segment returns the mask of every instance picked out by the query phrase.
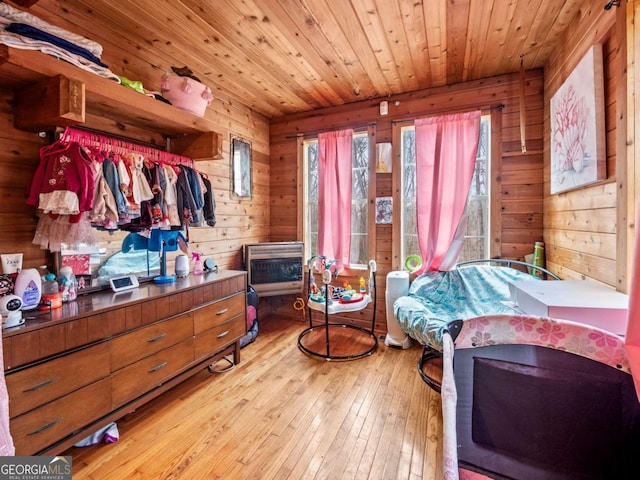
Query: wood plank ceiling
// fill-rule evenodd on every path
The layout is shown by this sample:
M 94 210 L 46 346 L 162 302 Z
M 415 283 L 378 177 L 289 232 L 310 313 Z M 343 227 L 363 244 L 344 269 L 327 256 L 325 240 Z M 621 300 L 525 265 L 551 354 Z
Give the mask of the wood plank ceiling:
M 172 66 L 188 66 L 223 101 L 243 105 L 269 118 L 331 106 L 518 71 L 522 60 L 526 69 L 541 67 L 575 16 L 591 15 L 590 8 L 602 8 L 606 2 L 589 0 L 192 0 L 39 0 L 30 10 L 34 15 L 101 43 L 104 47 L 103 58 L 115 73 L 127 76 L 144 75 L 140 78 L 148 89 L 158 89 L 160 75 Z

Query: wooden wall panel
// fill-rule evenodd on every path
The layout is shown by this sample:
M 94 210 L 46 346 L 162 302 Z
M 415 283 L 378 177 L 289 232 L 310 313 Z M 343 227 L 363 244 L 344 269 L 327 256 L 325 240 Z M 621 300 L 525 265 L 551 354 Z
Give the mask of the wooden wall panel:
M 603 43 L 607 179 L 598 184 L 550 196 L 550 146 L 549 135 L 544 136 L 544 236 L 547 264 L 550 269 L 564 278 L 581 279 L 588 278 L 623 290 L 623 279 L 616 276 L 617 252 L 616 242 L 617 228 L 616 220 L 618 202 L 616 180 L 616 152 L 617 130 L 616 114 L 618 107 L 616 100 L 618 84 L 626 80 L 617 78 L 618 62 L 623 60 L 618 54 L 620 42 L 613 24 L 615 16 L 609 15 L 601 8 L 595 8 L 579 21 L 575 19 L 575 25 L 567 29 L 567 35 L 549 61 L 545 69 L 544 132 L 550 132 L 550 100 L 592 44 Z
M 504 75 L 487 79 L 393 96 L 389 98 L 389 115 L 379 116 L 379 101 L 369 100 L 350 105 L 323 109 L 304 114 L 297 114 L 273 120 L 271 124 L 271 239 L 281 241 L 296 240 L 298 212 L 296 183 L 298 166 L 297 161 L 296 138 L 297 134 L 310 135 L 327 130 L 376 124 L 377 142 L 392 142 L 392 122 L 475 109 L 498 112 L 501 120 L 494 146 L 502 156 L 496 163 L 500 168 L 494 174 L 500 187 L 493 194 L 493 201 L 497 203 L 502 219 L 495 234 L 499 240 L 498 256 L 506 258 L 520 258 L 533 251 L 533 242 L 542 240 L 543 218 L 543 175 L 542 161 L 544 108 L 543 103 L 543 90 L 544 82 L 541 70 L 526 71 L 525 111 L 528 152 L 523 154 L 520 147 L 519 75 Z M 399 267 L 403 260 L 393 257 L 393 225 L 376 225 L 376 260 L 378 264 L 378 311 L 384 317 L 384 281 L 388 272 Z M 393 176 L 399 173 L 395 172 L 376 175 L 377 196 L 393 195 Z M 281 314 L 300 315 L 291 308 L 292 301 L 279 299 L 272 304 Z M 354 321 L 366 326 L 360 315 L 353 315 Z M 383 321 L 376 322 L 383 330 L 386 325 Z
M 2 91 L 0 95 L 0 160 L 0 228 L 2 232 L 0 236 L 0 253 L 23 253 L 23 268 L 36 267 L 49 264 L 50 258 L 46 252 L 41 250 L 32 243 L 37 222 L 35 209 L 25 203 L 29 186 L 38 161 L 38 154 L 40 147 L 46 144 L 47 140 L 33 133 L 25 132 L 14 129 L 11 103 L 13 97 L 10 92 Z

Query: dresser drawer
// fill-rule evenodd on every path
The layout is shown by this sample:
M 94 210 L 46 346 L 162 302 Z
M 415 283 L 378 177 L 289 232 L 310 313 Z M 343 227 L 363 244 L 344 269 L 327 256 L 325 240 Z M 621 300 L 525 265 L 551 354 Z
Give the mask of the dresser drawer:
M 191 312 L 162 322 L 156 323 L 116 338 L 111 341 L 111 368 L 112 372 L 131 364 L 138 360 L 153 354 L 193 336 L 193 322 Z
M 111 409 L 111 381 L 108 377 L 95 383 L 85 387 L 29 412 L 11 419 L 10 424 L 10 429 L 15 446 L 15 455 L 32 455 L 38 452 L 108 413 Z
M 194 328 L 195 336 L 211 328 L 222 324 L 232 318 L 241 314 L 245 314 L 246 302 L 244 292 L 231 297 L 206 305 L 194 311 Z
M 71 354 L 6 375 L 6 382 L 9 395 L 9 406 L 10 416 L 14 417 L 105 377 L 109 376 L 109 348 L 106 342 L 101 344 L 75 352 Z
M 239 315 L 196 336 L 195 341 L 195 350 L 196 360 L 199 360 L 215 353 L 223 349 L 227 346 L 234 343 L 238 339 L 246 334 L 246 319 L 244 315 Z
M 134 399 L 160 385 L 186 367 L 194 361 L 194 338 L 190 337 L 182 342 L 145 358 L 112 374 L 112 396 L 114 409 Z

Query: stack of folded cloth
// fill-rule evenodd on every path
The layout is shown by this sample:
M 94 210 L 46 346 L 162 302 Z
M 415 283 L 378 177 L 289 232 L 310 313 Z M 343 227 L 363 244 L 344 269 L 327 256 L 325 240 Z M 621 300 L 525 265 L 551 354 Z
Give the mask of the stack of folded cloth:
M 120 83 L 119 77 L 109 70 L 108 66 L 101 61 L 102 49 L 101 45 L 84 37 L 52 25 L 27 12 L 12 7 L 4 2 L 0 2 L 0 43 L 14 48 L 32 50 L 37 50 L 65 61 L 85 70 L 116 82 Z

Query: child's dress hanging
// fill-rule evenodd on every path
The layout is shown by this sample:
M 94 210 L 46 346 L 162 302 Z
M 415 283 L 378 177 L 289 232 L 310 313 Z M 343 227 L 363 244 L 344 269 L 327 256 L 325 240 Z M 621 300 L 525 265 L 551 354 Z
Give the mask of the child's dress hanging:
M 88 214 L 93 205 L 95 189 L 95 177 L 91 160 L 78 143 L 66 143 L 58 141 L 51 145 L 43 147 L 40 151 L 40 162 L 32 182 L 27 203 L 38 207 L 41 212 L 34 237 L 33 243 L 51 251 L 60 251 L 63 243 L 76 246 L 82 243 L 96 243 Z

